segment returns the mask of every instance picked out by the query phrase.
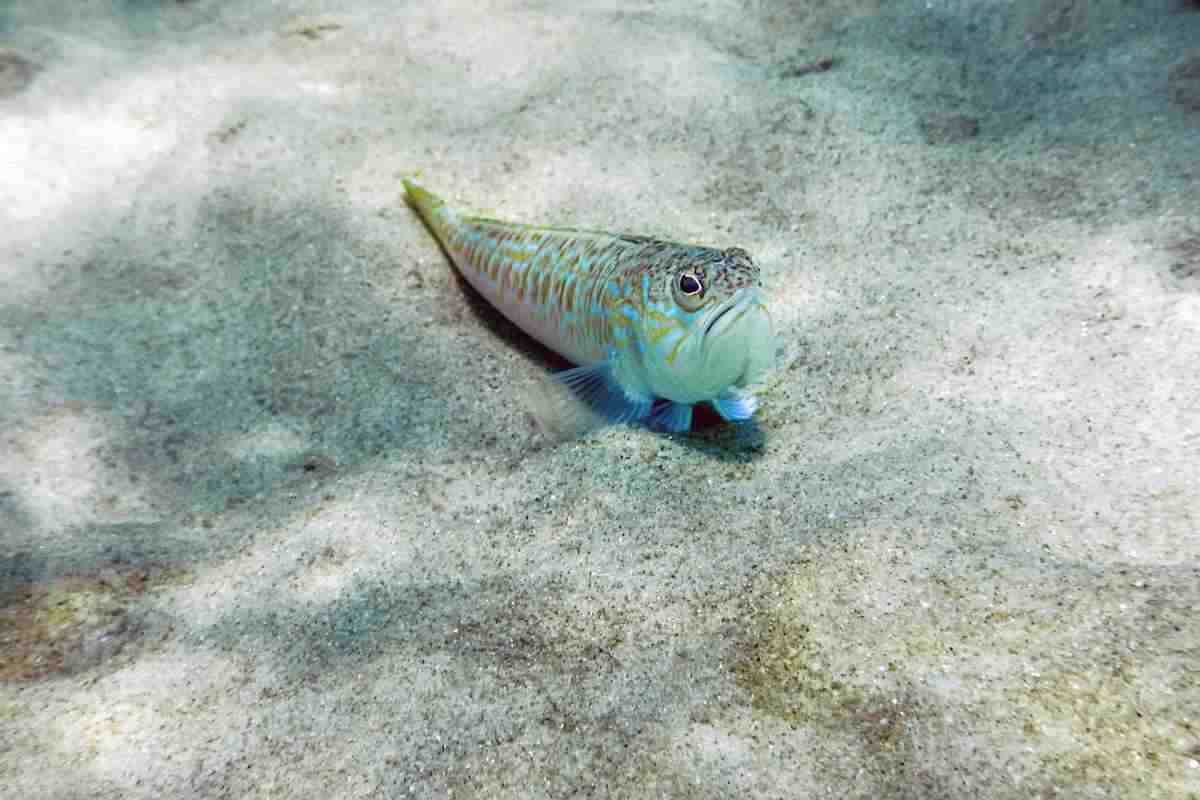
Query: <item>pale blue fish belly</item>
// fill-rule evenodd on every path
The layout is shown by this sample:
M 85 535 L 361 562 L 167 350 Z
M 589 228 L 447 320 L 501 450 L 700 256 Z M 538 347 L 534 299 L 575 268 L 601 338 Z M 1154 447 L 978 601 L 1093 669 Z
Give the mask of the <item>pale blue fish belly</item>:
M 758 280 L 758 271 L 744 251 L 715 249 L 591 231 L 536 227 L 461 215 L 426 190 L 405 181 L 408 197 L 465 278 L 490 303 L 530 335 L 579 366 L 557 376 L 606 418 L 614 422 L 643 421 L 665 430 L 680 431 L 690 427 L 694 403 L 710 402 L 724 418 L 740 422 L 754 414 L 755 399 L 734 390 L 762 373 L 773 353 L 769 317 Z

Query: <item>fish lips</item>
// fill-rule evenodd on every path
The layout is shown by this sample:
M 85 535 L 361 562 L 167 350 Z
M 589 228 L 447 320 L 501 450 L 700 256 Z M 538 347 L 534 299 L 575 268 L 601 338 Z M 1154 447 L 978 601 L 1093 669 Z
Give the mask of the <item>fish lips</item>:
M 755 306 L 764 305 L 760 292 L 751 290 L 741 292 L 723 305 L 718 307 L 710 316 L 703 329 L 705 340 L 714 334 L 719 335 L 737 322 L 744 314 Z

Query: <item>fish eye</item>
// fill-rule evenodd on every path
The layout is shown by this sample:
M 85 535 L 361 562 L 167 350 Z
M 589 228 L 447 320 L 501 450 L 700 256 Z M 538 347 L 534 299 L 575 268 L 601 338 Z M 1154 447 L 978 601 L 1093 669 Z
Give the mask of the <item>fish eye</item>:
M 691 273 L 682 273 L 678 279 L 678 286 L 681 293 L 686 296 L 693 297 L 701 294 L 704 290 L 704 286 L 700 279 L 695 275 Z

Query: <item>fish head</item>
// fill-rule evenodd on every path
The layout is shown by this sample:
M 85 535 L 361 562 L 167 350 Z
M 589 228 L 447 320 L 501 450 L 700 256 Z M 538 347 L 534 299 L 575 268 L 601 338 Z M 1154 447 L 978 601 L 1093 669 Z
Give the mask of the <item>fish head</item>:
M 723 250 L 695 248 L 667 261 L 647 282 L 645 314 L 641 314 L 640 345 L 643 373 L 652 394 L 680 403 L 691 404 L 712 400 L 726 390 L 743 388 L 762 379 L 773 363 L 775 346 L 772 324 L 760 271 L 747 252 L 737 247 Z

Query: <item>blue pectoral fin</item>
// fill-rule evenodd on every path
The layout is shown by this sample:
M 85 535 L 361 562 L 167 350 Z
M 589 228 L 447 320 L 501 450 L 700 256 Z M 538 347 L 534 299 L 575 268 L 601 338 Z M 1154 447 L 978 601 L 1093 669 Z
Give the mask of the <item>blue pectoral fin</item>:
M 690 430 L 692 421 L 693 409 L 691 405 L 667 401 L 655 410 L 647 423 L 650 428 L 671 433 L 682 433 Z
M 618 424 L 643 420 L 650 414 L 654 398 L 632 395 L 619 385 L 613 376 L 610 364 L 606 361 L 591 366 L 577 367 L 555 374 L 555 380 L 562 384 L 608 422 Z
M 756 411 L 758 403 L 756 398 L 751 395 L 740 395 L 727 390 L 710 402 L 722 419 L 733 422 L 743 422 L 750 419 Z

